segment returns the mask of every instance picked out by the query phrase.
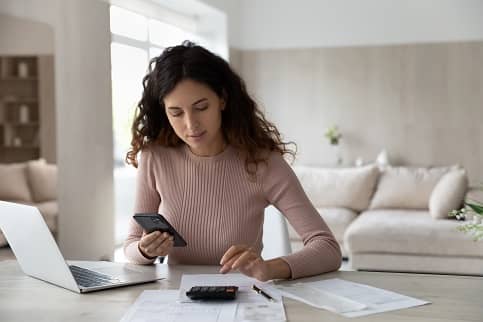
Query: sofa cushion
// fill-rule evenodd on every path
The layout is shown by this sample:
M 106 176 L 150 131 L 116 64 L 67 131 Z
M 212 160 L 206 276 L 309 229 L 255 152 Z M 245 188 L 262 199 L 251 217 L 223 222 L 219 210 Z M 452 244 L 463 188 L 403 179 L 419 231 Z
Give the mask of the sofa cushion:
M 352 210 L 345 208 L 317 208 L 318 211 L 331 230 L 340 246 L 343 257 L 348 257 L 348 252 L 344 243 L 344 235 L 347 228 L 358 215 L 359 214 Z
M 57 230 L 58 205 L 57 201 L 46 201 L 48 202 L 44 202 L 36 204 L 34 205 L 38 208 L 42 215 L 47 225 L 52 232 L 56 232 Z
M 24 204 L 37 207 L 51 232 L 53 233 L 57 232 L 58 205 L 57 201 L 49 201 L 36 204 L 31 202 L 24 202 Z M 8 244 L 3 234 L 0 229 L 0 247 Z M 23 202 L 13 201 L 17 203 L 21 203 Z
M 347 228 L 351 223 L 357 216 L 357 213 L 349 209 L 345 208 L 317 208 L 318 211 L 331 230 L 337 240 L 341 243 L 343 243 L 344 234 Z
M 429 199 L 433 189 L 440 179 L 450 168 L 446 167 L 430 168 L 387 167 L 380 176 L 376 191 L 370 205 L 370 209 L 428 209 L 429 205 Z
M 0 200 L 9 201 L 13 200 L 17 200 L 23 202 L 28 202 L 32 200 L 32 198 L 29 187 L 27 179 L 26 171 L 26 167 L 25 163 L 15 163 L 11 164 L 0 164 L 0 176 L 1 180 L 0 185 Z
M 468 187 L 468 178 L 465 170 L 461 169 L 457 169 L 448 172 L 441 178 L 433 190 L 429 203 L 429 209 L 431 216 L 435 219 L 443 219 L 448 218 L 448 213 L 452 210 L 461 208 L 462 203 Z
M 357 213 L 349 209 L 343 208 L 317 208 L 317 210 L 328 226 L 331 230 L 338 242 L 343 242 L 343 237 L 346 229 L 353 220 L 357 217 Z M 289 224 L 289 236 L 291 240 L 299 240 L 301 239 L 292 227 Z
M 313 205 L 317 208 L 327 208 L 331 207 L 344 208 L 348 208 L 357 211 L 367 209 L 376 184 L 379 173 L 377 167 L 373 165 L 356 168 L 330 169 L 301 166 L 294 167 L 294 170 Z
M 32 197 L 35 202 L 41 202 L 45 201 L 54 200 L 57 198 L 57 169 L 56 165 L 51 164 L 47 164 L 42 158 L 38 160 L 34 160 L 27 163 L 27 167 L 28 179 L 32 194 Z
M 468 201 L 476 201 L 483 202 L 483 187 L 470 187 L 467 191 L 465 196 L 465 200 Z
M 350 254 L 351 268 L 359 270 L 387 271 L 404 272 L 449 274 L 472 275 L 477 275 L 481 276 L 483 271 L 483 257 L 451 256 L 437 256 L 412 254 L 364 253 L 357 254 Z
M 342 255 L 347 258 L 347 252 L 344 245 L 344 234 L 347 228 L 351 223 L 357 216 L 357 213 L 352 210 L 345 208 L 317 208 L 317 210 L 328 226 L 341 247 Z M 303 246 L 302 241 L 291 225 L 288 225 L 289 236 L 292 246 L 292 251 L 294 252 L 301 249 Z
M 345 247 L 352 253 L 410 254 L 442 256 L 470 256 L 483 257 L 483 248 L 480 243 L 474 241 L 471 236 L 456 229 L 462 222 L 450 219 L 434 220 L 427 211 L 413 210 L 375 210 L 362 212 L 348 228 L 345 235 Z

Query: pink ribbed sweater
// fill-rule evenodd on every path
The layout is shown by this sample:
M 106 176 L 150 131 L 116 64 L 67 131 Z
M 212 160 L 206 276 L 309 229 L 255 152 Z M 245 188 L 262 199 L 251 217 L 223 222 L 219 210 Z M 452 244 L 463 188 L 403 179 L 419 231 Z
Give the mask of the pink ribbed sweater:
M 163 214 L 189 244 L 185 247 L 175 247 L 169 254 L 169 264 L 199 264 L 218 265 L 221 258 L 230 246 L 237 244 L 251 245 L 257 252 L 262 253 L 262 231 L 265 206 L 272 204 L 282 212 L 303 240 L 304 249 L 281 258 L 289 264 L 293 278 L 313 275 L 338 269 L 341 262 L 341 255 L 339 246 L 326 224 L 308 199 L 293 171 L 279 153 L 271 153 L 267 164 L 259 164 L 256 180 L 251 179 L 245 169 L 244 161 L 236 149 L 229 146 L 221 153 L 212 157 L 200 157 L 192 153 L 185 144 L 177 148 L 168 148 L 160 146 L 151 146 L 143 150 L 139 164 L 135 208 L 135 213 L 156 212 Z M 124 247 L 125 254 L 130 261 L 141 264 L 153 263 L 138 251 L 138 242 L 142 235 L 142 228 L 131 218 L 128 235 Z

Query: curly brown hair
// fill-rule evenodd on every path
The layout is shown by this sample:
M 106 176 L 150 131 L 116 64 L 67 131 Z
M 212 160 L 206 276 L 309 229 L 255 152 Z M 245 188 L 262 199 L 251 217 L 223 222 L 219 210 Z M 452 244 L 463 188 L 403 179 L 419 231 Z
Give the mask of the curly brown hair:
M 288 154 L 295 158 L 295 152 L 287 147 L 294 142 L 283 142 L 280 134 L 275 125 L 268 121 L 248 93 L 244 82 L 225 60 L 202 47 L 186 41 L 181 45 L 166 48 L 160 56 L 151 60 L 147 74 L 143 79 L 143 95 L 137 106 L 136 113 L 132 127 L 132 134 L 131 147 L 126 156 L 126 162 L 137 168 L 137 155 L 142 149 L 151 144 L 159 144 L 163 146 L 175 147 L 185 143 L 176 135 L 168 120 L 165 110 L 164 97 L 173 90 L 180 81 L 190 79 L 206 85 L 220 97 L 224 98 L 226 105 L 222 115 L 222 132 L 227 143 L 242 152 L 245 157 L 245 167 L 248 173 L 255 174 L 259 162 L 266 162 L 268 157 L 267 151 L 276 151 L 283 155 Z

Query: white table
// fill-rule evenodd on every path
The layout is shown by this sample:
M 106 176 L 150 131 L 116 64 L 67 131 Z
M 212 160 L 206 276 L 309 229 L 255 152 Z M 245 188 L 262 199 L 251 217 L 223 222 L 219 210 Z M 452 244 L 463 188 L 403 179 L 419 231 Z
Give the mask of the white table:
M 46 283 L 24 275 L 14 259 L 0 262 L 0 322 L 29 321 L 59 321 L 100 322 L 119 321 L 128 308 L 143 290 L 166 289 L 177 289 L 182 273 L 216 273 L 218 268 L 211 266 L 179 266 L 157 265 L 157 269 L 166 272 L 167 279 L 153 283 L 96 292 L 81 295 Z M 449 322 L 460 321 L 483 321 L 483 277 L 475 277 L 439 275 L 341 271 L 309 278 L 315 280 L 331 278 L 339 278 L 386 289 L 432 302 L 433 304 L 357 318 L 349 319 L 324 310 L 319 310 L 290 299 L 284 299 L 288 321 L 419 321 L 430 322 L 445 321 Z

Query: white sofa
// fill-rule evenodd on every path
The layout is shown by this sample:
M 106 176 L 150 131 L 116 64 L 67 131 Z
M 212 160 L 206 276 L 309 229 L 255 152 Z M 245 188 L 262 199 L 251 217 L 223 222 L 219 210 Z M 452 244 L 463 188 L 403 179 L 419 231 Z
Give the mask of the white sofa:
M 20 163 L 0 164 L 0 200 L 37 206 L 50 229 L 54 234 L 57 230 L 58 205 L 57 200 L 57 169 L 56 165 L 46 163 L 44 159 L 40 159 Z M 7 243 L 1 231 L 0 232 L 0 247 L 5 246 Z
M 343 255 L 348 258 L 353 269 L 371 270 L 483 275 L 483 242 L 476 242 L 469 236 L 457 230 L 461 222 L 448 218 L 447 214 L 450 210 L 459 208 L 468 190 L 468 179 L 464 170 L 457 167 L 419 168 L 401 167 L 397 168 L 389 167 L 382 171 L 373 165 L 356 168 L 337 168 L 329 169 L 298 166 L 294 168 L 308 196 L 331 229 L 341 246 Z M 289 226 L 289 236 L 294 250 L 300 249 L 302 242 L 293 229 Z

